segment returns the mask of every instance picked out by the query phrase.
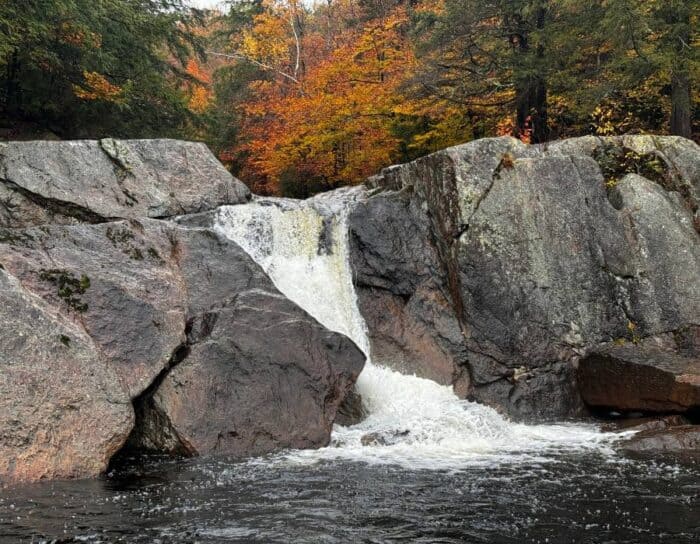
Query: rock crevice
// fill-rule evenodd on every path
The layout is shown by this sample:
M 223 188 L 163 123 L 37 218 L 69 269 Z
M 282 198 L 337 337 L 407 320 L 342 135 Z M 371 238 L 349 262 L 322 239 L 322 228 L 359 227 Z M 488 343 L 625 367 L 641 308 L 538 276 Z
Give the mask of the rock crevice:
M 409 187 L 407 206 L 424 214 L 409 216 L 403 229 L 436 251 L 435 276 L 449 295 L 447 312 L 460 325 L 462 335 L 459 364 L 468 370 L 470 381 L 467 397 L 487 403 L 519 419 L 561 418 L 584 414 L 586 408 L 577 386 L 578 360 L 602 343 L 616 340 L 630 342 L 700 322 L 700 244 L 695 227 L 700 189 L 700 152 L 697 145 L 681 138 L 632 136 L 607 138 L 585 137 L 530 147 L 510 138 L 484 139 L 448 149 L 403 165 L 388 168 L 368 183 L 386 191 L 368 199 L 400 200 L 397 191 Z M 357 263 L 362 263 L 367 249 L 357 246 Z M 408 255 L 402 269 L 409 271 L 414 266 Z M 428 227 L 419 232 L 414 225 L 427 222 Z M 443 384 L 451 379 L 449 372 L 442 377 Z M 390 229 L 384 236 L 398 237 Z M 361 272 L 357 284 L 363 289 Z
M 240 247 L 210 228 L 193 227 L 146 217 L 209 210 L 222 203 L 244 202 L 248 195 L 201 144 L 158 141 L 6 143 L 0 161 L 8 183 L 0 182 L 0 194 L 13 184 L 40 195 L 13 209 L 0 197 L 0 352 L 0 485 L 30 480 L 95 476 L 106 469 L 111 458 L 128 442 L 128 447 L 184 455 L 219 453 L 248 456 L 287 447 L 318 447 L 326 444 L 338 409 L 363 367 L 364 355 L 348 338 L 330 331 L 278 292 L 266 274 Z M 110 144 L 118 165 L 107 159 Z M 89 211 L 68 216 L 75 206 Z M 33 167 L 41 159 L 41 171 Z

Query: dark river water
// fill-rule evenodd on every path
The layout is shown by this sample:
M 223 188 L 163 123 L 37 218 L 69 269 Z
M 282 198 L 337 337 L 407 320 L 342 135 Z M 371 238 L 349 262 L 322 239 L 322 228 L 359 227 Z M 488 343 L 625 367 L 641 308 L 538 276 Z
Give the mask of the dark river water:
M 483 464 L 454 471 L 400 468 L 394 465 L 370 464 L 360 461 L 321 459 L 304 464 L 280 458 L 252 461 L 151 459 L 144 465 L 126 464 L 100 480 L 45 483 L 0 491 L 0 542 L 9 542 L 312 543 L 381 543 L 404 542 L 429 543 L 572 543 L 700 542 L 700 464 L 697 459 L 681 461 L 669 458 L 635 459 L 585 452 L 507 463 Z

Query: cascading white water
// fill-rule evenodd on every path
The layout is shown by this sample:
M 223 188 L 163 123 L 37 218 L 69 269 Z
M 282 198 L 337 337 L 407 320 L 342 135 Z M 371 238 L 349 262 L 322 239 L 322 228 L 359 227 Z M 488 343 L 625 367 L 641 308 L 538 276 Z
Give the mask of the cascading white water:
M 362 423 L 351 427 L 335 427 L 331 446 L 319 450 L 294 452 L 291 456 L 297 459 L 346 458 L 375 462 L 394 463 L 417 468 L 450 468 L 484 462 L 505 461 L 561 450 L 599 448 L 604 451 L 611 438 L 590 425 L 524 425 L 510 422 L 488 407 L 459 399 L 450 388 L 422 378 L 404 375 L 382 366 L 380 361 L 371 361 L 366 327 L 357 305 L 349 259 L 347 217 L 353 201 L 363 196 L 363 188 L 336 190 L 305 201 L 271 198 L 259 198 L 249 204 L 220 208 L 216 229 L 239 244 L 269 275 L 279 290 L 330 329 L 348 335 L 369 358 L 356 385 L 369 415 Z

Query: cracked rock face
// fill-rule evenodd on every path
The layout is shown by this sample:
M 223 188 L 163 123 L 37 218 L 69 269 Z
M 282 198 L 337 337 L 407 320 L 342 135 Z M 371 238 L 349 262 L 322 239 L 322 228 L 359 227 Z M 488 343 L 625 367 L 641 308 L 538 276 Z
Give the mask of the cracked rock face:
M 98 141 L 36 141 L 0 143 L 0 227 L 26 227 L 51 223 L 68 224 L 83 222 L 94 223 L 121 218 L 164 217 L 210 210 L 221 204 L 236 204 L 248 200 L 250 193 L 246 186 L 228 173 L 204 144 L 171 140 L 121 140 L 105 139 Z
M 7 272 L 16 277 L 24 289 L 40 297 L 84 331 L 120 378 L 129 396 L 134 398 L 144 391 L 167 364 L 173 352 L 185 339 L 186 308 L 185 285 L 177 264 L 177 233 L 165 223 L 146 220 L 139 222 L 134 220 L 94 225 L 52 226 L 23 229 L 0 229 L 0 261 Z
M 318 447 L 327 444 L 336 411 L 362 369 L 365 357 L 347 337 L 329 331 L 278 292 L 261 268 L 236 244 L 205 228 L 188 228 L 157 220 L 145 219 L 96 224 L 60 225 L 0 230 L 0 298 L 2 360 L 0 413 L 0 482 L 98 475 L 130 436 L 131 447 L 181 454 L 223 453 L 246 456 L 286 447 Z
M 600 343 L 613 340 L 630 341 L 700 323 L 700 240 L 694 226 L 700 180 L 700 148 L 683 138 L 641 137 L 582 138 L 529 147 L 511 138 L 484 139 L 448 149 L 410 163 L 387 169 L 368 183 L 386 191 L 370 198 L 364 209 L 383 210 L 409 200 L 408 209 L 423 211 L 406 215 L 401 232 L 410 233 L 412 248 L 400 261 L 381 258 L 381 242 L 367 242 L 357 264 L 359 284 L 377 284 L 382 266 L 372 264 L 372 279 L 365 278 L 366 263 L 379 258 L 397 276 L 418 277 L 411 254 L 421 263 L 425 252 L 414 247 L 428 247 L 438 259 L 429 275 L 435 279 L 431 293 L 446 296 L 461 327 L 465 355 L 459 363 L 470 370 L 469 397 L 496 407 L 519 419 L 557 418 L 580 415 L 585 409 L 576 384 L 577 359 Z M 383 244 L 404 246 L 404 239 L 388 228 L 390 239 Z M 394 316 L 377 301 L 374 313 Z M 400 316 L 398 328 L 409 328 L 410 320 Z M 444 383 L 452 379 L 449 372 L 443 375 Z M 387 325 L 374 325 L 376 332 Z
M 364 364 L 364 355 L 347 337 L 328 330 L 295 304 L 279 293 L 265 274 L 235 243 L 221 238 L 208 229 L 181 229 L 179 236 L 179 268 L 187 288 L 187 338 L 182 358 L 137 404 L 137 428 L 130 442 L 136 448 L 188 455 L 213 453 L 240 456 L 260 454 L 287 447 L 308 448 L 327 445 L 338 407 L 351 389 Z
M 469 384 L 466 347 L 458 319 L 451 304 L 446 275 L 435 247 L 431 241 L 430 225 L 425 211 L 409 192 L 378 195 L 356 205 L 349 216 L 351 260 L 359 308 L 367 325 L 372 356 L 375 361 L 406 374 L 414 374 L 447 385 L 454 385 L 457 393 L 466 394 Z

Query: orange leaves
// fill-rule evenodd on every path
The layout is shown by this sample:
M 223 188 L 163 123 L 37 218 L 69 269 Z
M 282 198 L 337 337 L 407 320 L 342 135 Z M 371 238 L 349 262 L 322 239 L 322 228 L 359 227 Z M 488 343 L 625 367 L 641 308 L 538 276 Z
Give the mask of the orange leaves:
M 83 71 L 84 84 L 80 85 L 73 85 L 74 94 L 79 98 L 83 100 L 100 100 L 115 103 L 121 103 L 123 100 L 123 89 L 120 87 L 109 82 L 106 77 L 96 72 Z
M 211 75 L 203 69 L 195 59 L 190 59 L 187 64 L 186 71 L 194 80 L 187 83 L 187 90 L 189 98 L 188 103 L 188 108 L 195 113 L 203 113 L 209 106 L 212 100 L 213 94 L 210 88 L 211 82 Z
M 100 48 L 102 44 L 102 37 L 98 34 L 94 32 L 84 30 L 68 22 L 63 22 L 58 28 L 58 38 L 61 42 L 78 47 Z
M 414 57 L 401 30 L 407 19 L 405 9 L 399 8 L 382 19 L 371 19 L 361 26 L 345 27 L 340 35 L 334 30 L 333 40 L 323 34 L 323 28 L 305 34 L 301 43 L 302 59 L 305 69 L 297 85 L 278 77 L 271 81 L 255 82 L 251 87 L 255 98 L 242 106 L 246 121 L 243 132 L 250 138 L 237 149 L 249 157 L 247 167 L 275 183 L 290 169 L 332 185 L 356 183 L 396 159 L 399 141 L 392 131 L 392 123 L 397 113 L 405 105 L 398 86 L 413 70 Z M 270 17 L 258 17 L 250 36 L 270 35 Z M 273 35 L 268 48 L 264 42 L 249 46 L 248 53 L 258 50 L 274 52 L 279 43 L 277 35 Z
M 255 17 L 241 40 L 231 43 L 231 48 L 261 71 L 248 85 L 246 98 L 237 104 L 239 141 L 220 154 L 221 159 L 236 163 L 240 175 L 266 190 L 287 191 L 290 186 L 327 187 L 359 183 L 389 164 L 470 139 L 473 135 L 471 118 L 446 99 L 426 98 L 425 94 L 410 88 L 409 83 L 419 67 L 410 38 L 410 13 L 416 7 L 402 2 L 381 5 L 350 0 L 337 0 L 317 5 L 311 10 L 291 0 L 267 0 L 265 11 Z M 443 0 L 427 0 L 433 10 L 442 9 Z

